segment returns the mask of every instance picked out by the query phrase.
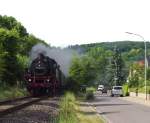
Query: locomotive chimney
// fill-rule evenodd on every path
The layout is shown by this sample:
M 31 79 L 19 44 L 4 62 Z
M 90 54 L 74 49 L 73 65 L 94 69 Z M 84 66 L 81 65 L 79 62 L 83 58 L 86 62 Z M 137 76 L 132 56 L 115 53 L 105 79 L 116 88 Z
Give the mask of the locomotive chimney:
M 44 58 L 44 54 L 43 53 L 39 53 L 38 56 L 39 59 L 43 59 Z

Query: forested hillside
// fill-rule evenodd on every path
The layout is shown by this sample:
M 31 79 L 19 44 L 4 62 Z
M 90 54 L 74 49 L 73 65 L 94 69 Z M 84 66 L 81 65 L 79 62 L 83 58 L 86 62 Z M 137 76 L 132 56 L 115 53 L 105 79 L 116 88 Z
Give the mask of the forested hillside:
M 134 41 L 117 41 L 115 42 L 109 42 L 95 43 L 87 44 L 79 45 L 75 45 L 69 46 L 69 48 L 79 51 L 79 53 L 83 54 L 89 51 L 90 51 L 91 48 L 101 47 L 102 48 L 105 50 L 108 50 L 113 51 L 115 47 L 119 48 L 120 52 L 124 55 L 126 59 L 130 61 L 130 60 L 134 61 L 136 60 L 140 60 L 144 58 L 144 52 L 145 48 L 144 46 L 144 42 Z M 150 42 L 146 42 L 147 48 L 147 54 L 150 55 Z
M 70 74 L 76 81 L 80 81 L 81 83 L 90 85 L 95 84 L 102 84 L 110 86 L 115 85 L 115 84 L 120 85 L 125 84 L 128 80 L 130 87 L 133 87 L 138 86 L 143 87 L 144 85 L 144 66 L 137 63 L 140 62 L 138 61 L 144 60 L 144 50 L 145 52 L 144 42 L 123 41 L 119 41 L 121 42 L 108 42 L 98 43 L 79 45 L 69 46 L 69 48 L 73 49 L 78 51 L 81 55 L 80 57 L 76 57 L 73 61 L 72 66 L 70 70 Z M 147 47 L 147 58 L 150 54 L 150 43 L 146 41 Z M 147 72 L 148 86 L 149 84 L 149 78 L 150 80 L 149 73 L 149 68 L 147 68 Z M 131 78 L 129 75 L 129 72 L 135 71 L 136 69 L 136 72 L 134 76 L 133 74 Z
M 108 42 L 94 43 L 88 44 L 76 45 L 68 46 L 71 48 L 76 49 L 81 48 L 86 50 L 83 51 L 86 51 L 90 49 L 90 48 L 97 47 L 101 47 L 107 50 L 113 50 L 115 46 L 119 47 L 120 51 L 123 52 L 127 52 L 134 48 L 135 49 L 140 49 L 138 48 L 144 49 L 144 42 L 136 41 L 138 42 L 134 41 L 118 41 L 114 42 Z M 150 42 L 147 42 L 147 47 L 149 50 L 150 46 Z

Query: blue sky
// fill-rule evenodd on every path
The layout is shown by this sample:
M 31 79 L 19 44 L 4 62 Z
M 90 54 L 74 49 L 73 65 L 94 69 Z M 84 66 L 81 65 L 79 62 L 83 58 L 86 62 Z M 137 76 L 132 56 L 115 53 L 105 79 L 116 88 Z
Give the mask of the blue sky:
M 27 29 L 27 31 L 44 40 L 50 44 L 56 46 L 65 46 L 73 44 L 82 44 L 95 42 L 108 41 L 134 40 L 141 40 L 139 37 L 132 35 L 125 34 L 126 31 L 136 33 L 142 35 L 146 40 L 150 40 L 150 14 L 149 0 L 0 0 L 0 14 L 3 15 L 13 16 L 24 25 Z

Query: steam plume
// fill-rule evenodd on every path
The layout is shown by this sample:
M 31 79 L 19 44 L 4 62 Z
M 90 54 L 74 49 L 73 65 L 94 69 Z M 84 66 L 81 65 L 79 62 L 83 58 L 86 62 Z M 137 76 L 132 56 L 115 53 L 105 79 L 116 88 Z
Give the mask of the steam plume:
M 39 43 L 41 44 L 38 44 L 32 47 L 32 49 L 30 53 L 31 62 L 32 61 L 37 57 L 39 53 L 43 53 L 44 55 L 49 57 L 55 60 L 60 66 L 60 68 L 65 75 L 68 76 L 68 72 L 70 65 L 72 59 L 74 54 L 78 54 L 73 50 L 68 49 L 52 48 L 48 47 L 43 44 Z

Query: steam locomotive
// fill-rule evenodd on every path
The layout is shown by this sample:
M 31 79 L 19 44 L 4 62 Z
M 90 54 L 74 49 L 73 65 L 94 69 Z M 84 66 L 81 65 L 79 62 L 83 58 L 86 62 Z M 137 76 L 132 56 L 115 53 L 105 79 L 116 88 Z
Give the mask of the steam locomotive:
M 65 79 L 65 77 L 60 69 L 60 68 L 56 61 L 55 60 L 48 57 L 41 53 L 39 53 L 37 57 L 37 58 L 34 59 L 29 67 L 29 68 L 26 69 L 25 76 L 25 80 L 27 84 L 27 89 L 31 95 L 35 96 L 40 95 L 46 94 L 51 95 L 55 95 L 59 93 L 63 82 Z

